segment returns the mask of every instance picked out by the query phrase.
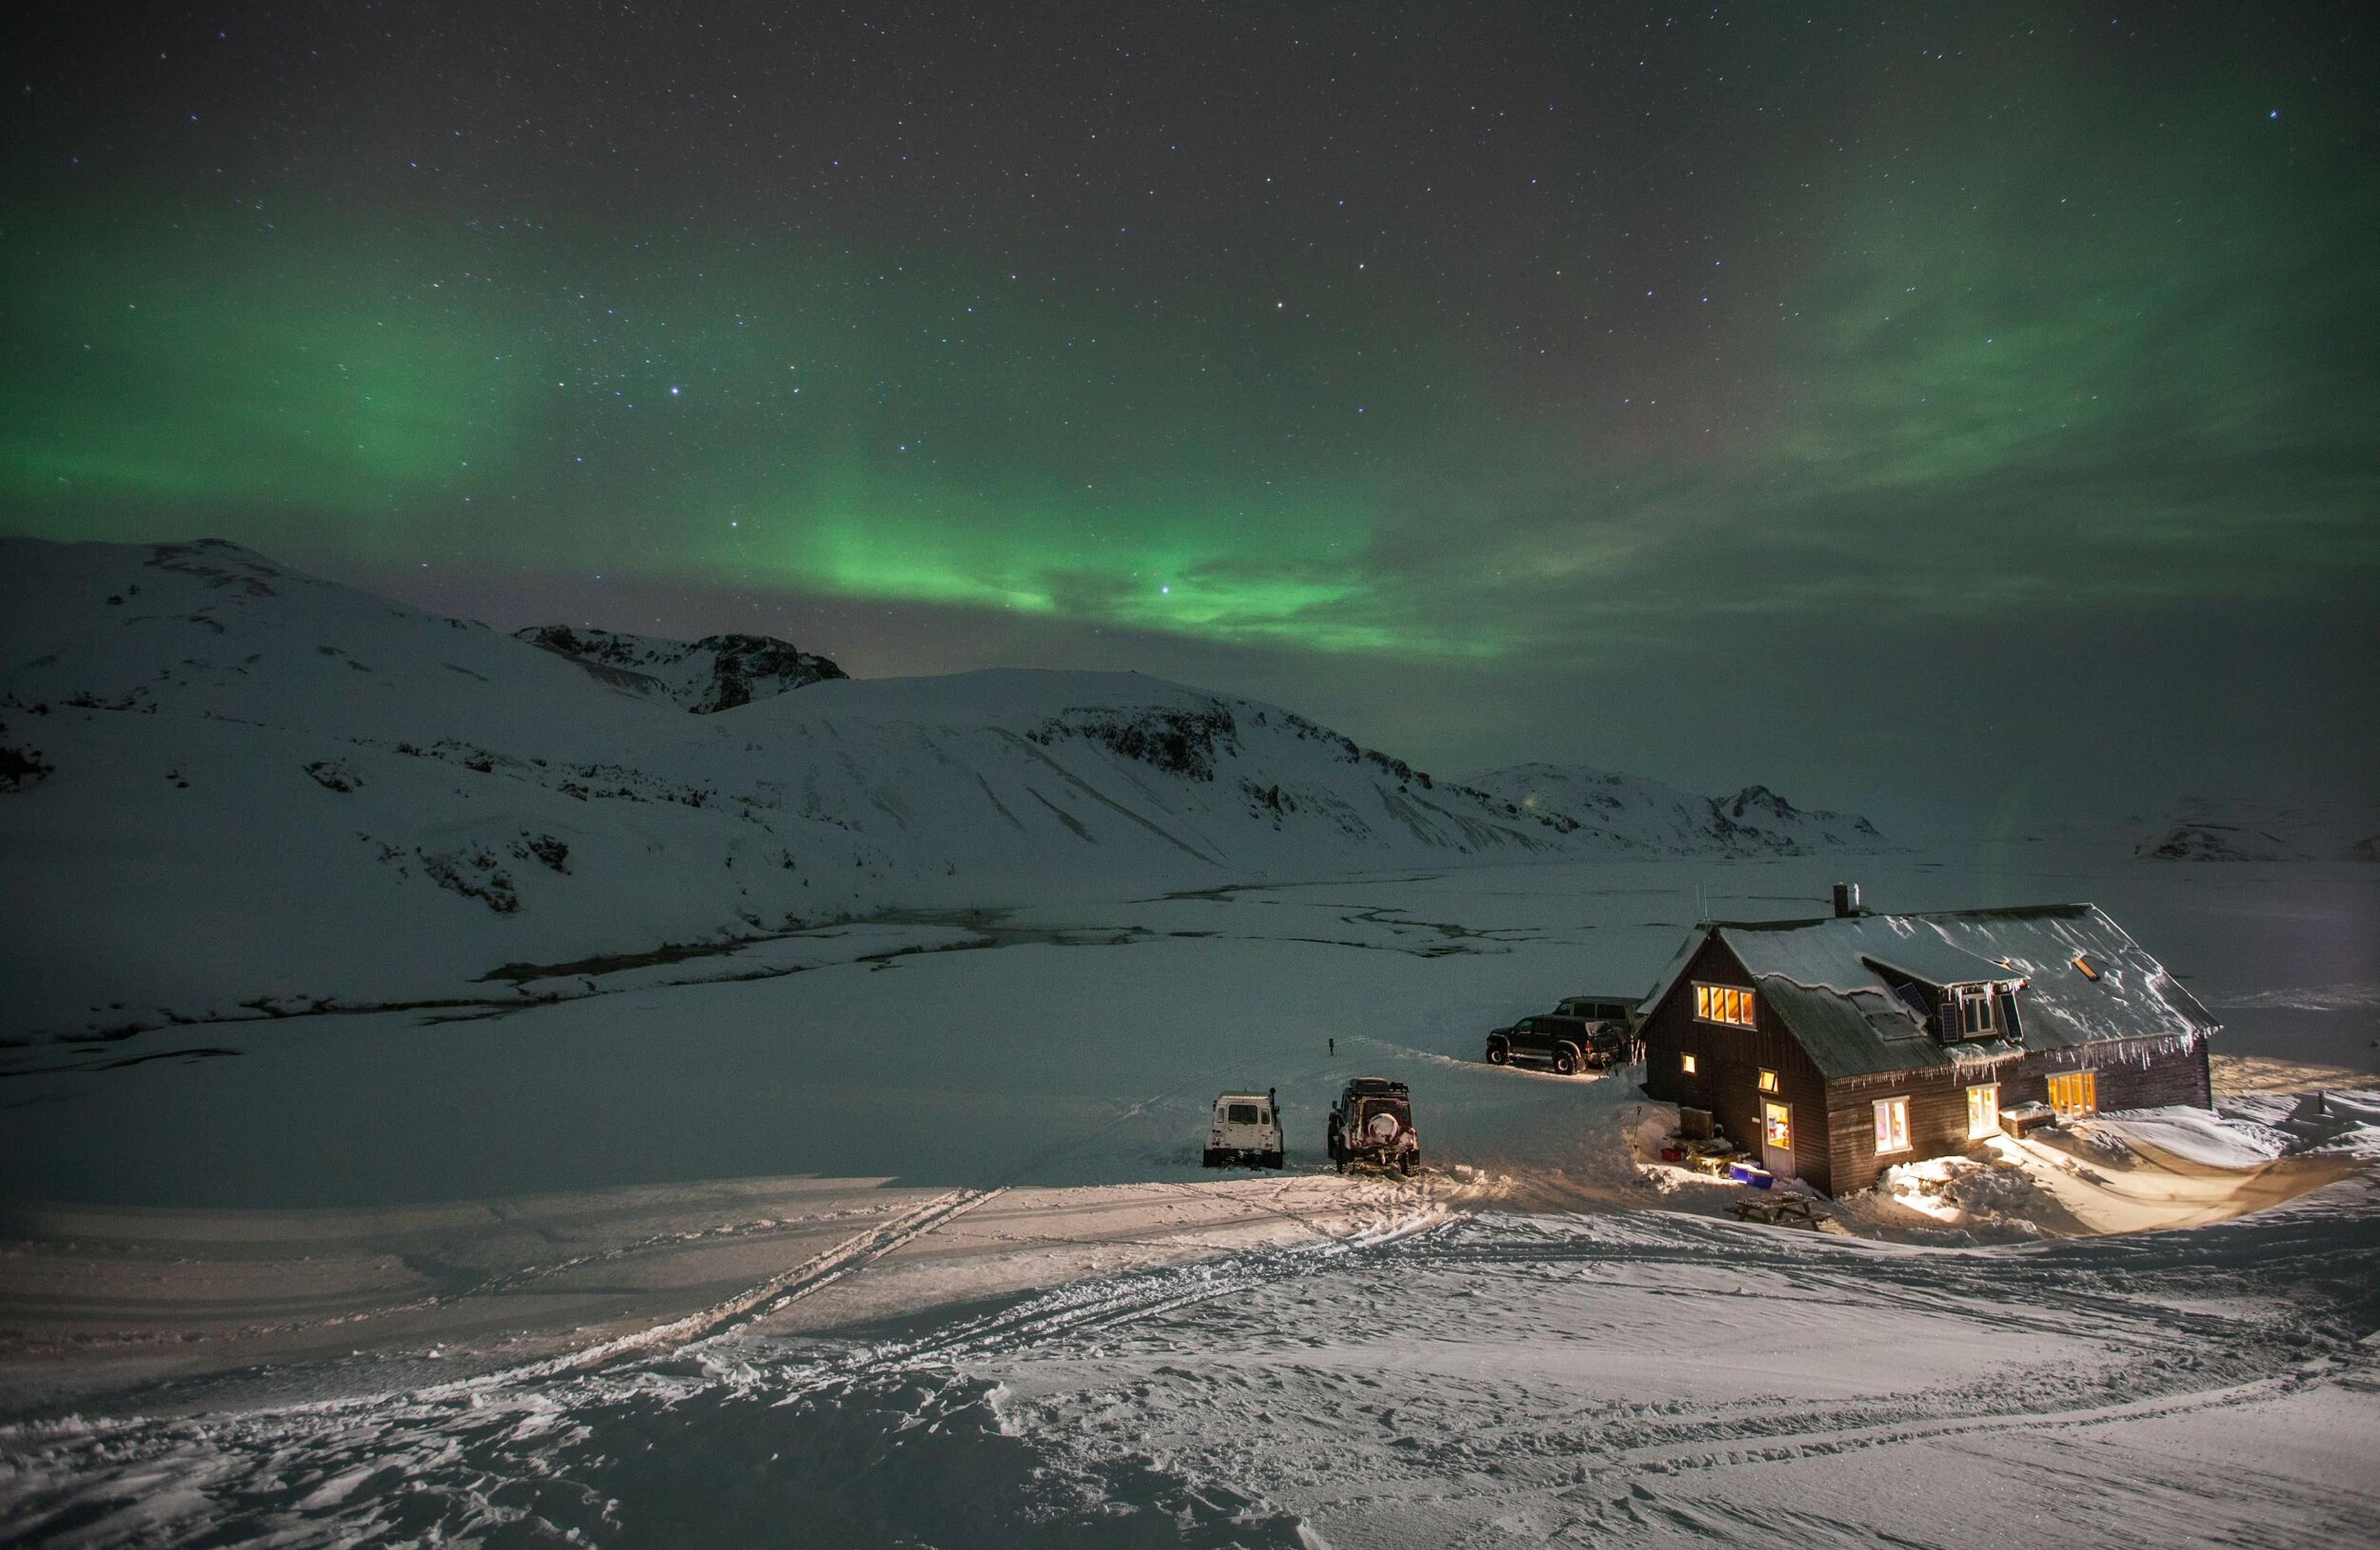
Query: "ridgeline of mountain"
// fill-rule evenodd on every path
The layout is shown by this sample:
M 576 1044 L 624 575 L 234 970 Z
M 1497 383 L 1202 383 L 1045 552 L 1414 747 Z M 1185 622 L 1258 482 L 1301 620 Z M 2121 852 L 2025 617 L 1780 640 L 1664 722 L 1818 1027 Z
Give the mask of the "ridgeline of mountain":
M 835 662 L 773 637 L 739 634 L 713 635 L 690 643 L 588 628 L 547 624 L 516 631 L 516 638 L 574 660 L 613 685 L 667 699 L 694 713 L 713 713 L 822 682 L 848 676 Z
M 1879 851 L 1894 848 L 1864 817 L 1798 808 L 1764 786 L 1750 786 L 1730 797 L 1710 797 L 1682 791 L 1650 780 L 1581 767 L 1529 763 L 1470 776 L 1465 782 L 1513 815 L 1537 817 L 1614 854 L 1715 854 L 1737 856 L 1799 855 L 1828 850 Z
M 480 998 L 519 964 L 565 964 L 729 941 L 892 911 L 950 910 L 1051 898 L 1108 899 L 1234 883 L 1489 860 L 1663 854 L 1767 854 L 1876 839 L 1860 820 L 1798 813 L 1757 788 L 1728 802 L 1539 800 L 1492 776 L 1482 788 L 1449 784 L 1283 708 L 1126 673 L 1000 671 L 861 682 L 782 642 L 723 636 L 686 644 L 584 631 L 511 636 L 314 578 L 224 541 L 131 546 L 0 539 L 0 859 L 17 921 L 0 938 L 0 1038 L 104 1034 L 180 1020 Z

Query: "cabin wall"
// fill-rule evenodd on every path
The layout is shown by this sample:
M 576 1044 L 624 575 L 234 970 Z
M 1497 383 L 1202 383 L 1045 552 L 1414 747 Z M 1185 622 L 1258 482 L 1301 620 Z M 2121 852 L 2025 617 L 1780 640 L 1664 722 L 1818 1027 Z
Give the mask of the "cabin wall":
M 1728 1137 L 1757 1159 L 1762 1154 L 1761 1100 L 1767 1096 L 1791 1108 L 1796 1175 L 1818 1191 L 1833 1193 L 1828 1099 L 1824 1078 L 1770 1007 L 1753 978 L 1723 941 L 1708 937 L 1644 1024 L 1647 1064 L 1645 1090 L 1656 1099 L 1709 1109 Z M 1755 1027 L 1745 1028 L 1700 1021 L 1694 1016 L 1694 983 L 1739 987 L 1755 992 Z M 1757 1082 L 1762 1069 L 1778 1072 L 1779 1092 L 1762 1095 Z M 1682 1070 L 1682 1056 L 1694 1055 L 1698 1071 L 1689 1075 Z
M 1998 1069 L 1961 1072 L 1934 1069 L 1888 1076 L 1872 1076 L 1836 1082 L 1829 1088 L 1829 1131 L 1834 1142 L 1830 1170 L 1842 1194 L 1871 1187 L 1885 1167 L 1961 1153 L 1972 1144 L 1968 1132 L 1968 1087 L 1998 1082 L 2003 1108 L 2026 1100 L 2012 1094 L 2020 1084 L 2011 1080 L 2020 1062 L 2010 1061 Z M 1875 1103 L 1898 1096 L 1908 1099 L 1910 1147 L 1904 1151 L 1879 1155 L 1876 1150 Z M 2034 1087 L 2043 1087 L 2042 1079 L 2034 1077 Z
M 2119 1041 L 2074 1048 L 2051 1049 L 2026 1055 L 2002 1093 L 2003 1108 L 2031 1101 L 2047 1102 L 2047 1077 L 2054 1073 L 2081 1070 L 2095 1072 L 2097 1107 L 2102 1111 L 2173 1106 L 2212 1108 L 2209 1041 L 2204 1036 L 2193 1038 L 2185 1049 L 2178 1037 Z
M 2211 1108 L 2208 1041 L 2199 1036 L 2183 1048 L 2179 1038 L 2117 1041 L 2096 1046 L 2037 1051 L 2000 1064 L 1994 1072 L 1925 1072 L 1888 1077 L 1864 1077 L 1834 1083 L 1828 1092 L 1828 1130 L 1834 1143 L 1829 1169 L 1840 1194 L 1872 1186 L 1885 1167 L 1962 1152 L 1972 1144 L 1967 1134 L 1966 1088 L 1972 1084 L 1998 1080 L 2001 1110 L 2047 1099 L 2047 1078 L 2057 1072 L 2090 1069 L 2095 1075 L 2096 1101 L 2101 1111 L 2180 1105 Z M 1908 1151 L 1879 1156 L 1875 1150 L 1874 1102 L 1899 1096 L 1909 1099 L 1911 1145 Z

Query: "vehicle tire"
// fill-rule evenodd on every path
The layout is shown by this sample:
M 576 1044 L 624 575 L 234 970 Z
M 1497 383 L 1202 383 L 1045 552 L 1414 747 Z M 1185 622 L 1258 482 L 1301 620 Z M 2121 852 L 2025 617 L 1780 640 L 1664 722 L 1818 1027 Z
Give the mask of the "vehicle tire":
M 1212 1148 L 1204 1151 L 1202 1157 L 1202 1166 L 1211 1169 L 1220 1166 L 1220 1154 Z
M 1509 1064 L 1511 1058 L 1510 1047 L 1504 1040 L 1490 1040 L 1487 1047 L 1486 1058 L 1488 1063 L 1500 1066 Z
M 1401 1155 L 1398 1165 L 1400 1171 L 1404 1177 L 1411 1178 L 1417 1169 L 1419 1163 L 1419 1156 L 1417 1152 L 1409 1152 Z
M 1579 1057 L 1576 1048 L 1567 1043 L 1556 1046 L 1552 1058 L 1552 1068 L 1558 1074 L 1568 1075 L 1572 1074 L 1579 1069 Z
M 1334 1156 L 1333 1161 L 1337 1172 L 1342 1175 L 1348 1171 L 1348 1161 L 1344 1156 Z
M 1263 1156 L 1261 1166 L 1277 1170 L 1283 1169 L 1285 1161 L 1284 1153 L 1276 1151 Z

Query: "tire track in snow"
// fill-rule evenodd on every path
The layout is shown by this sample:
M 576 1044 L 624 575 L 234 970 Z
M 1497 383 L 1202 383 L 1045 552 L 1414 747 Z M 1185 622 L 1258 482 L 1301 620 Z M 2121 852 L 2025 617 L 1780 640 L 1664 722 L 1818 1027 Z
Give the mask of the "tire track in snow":
M 1262 1288 L 1245 1317 L 1220 1310 L 1183 1318 L 1118 1350 L 1088 1340 L 1061 1354 L 1087 1366 L 1062 1395 L 1031 1400 L 1020 1413 L 1032 1435 L 1098 1435 L 1098 1446 L 1154 1447 L 1177 1466 L 1312 1514 L 1345 1512 L 1358 1534 L 1443 1508 L 1449 1481 L 1461 1480 L 1459 1522 L 1540 1542 L 1569 1532 L 1630 1544 L 1730 1502 L 1666 1496 L 1694 1480 L 1874 1450 L 2008 1437 L 2021 1468 L 2046 1467 L 2086 1436 L 2123 1437 L 2131 1424 L 2199 1417 L 2214 1427 L 2245 1423 L 2260 1406 L 2335 1384 L 2370 1393 L 2373 1359 L 2322 1305 L 2302 1302 L 2309 1265 L 2288 1250 L 2288 1223 L 2263 1222 L 2240 1236 L 2285 1241 L 2281 1256 L 2242 1255 L 2195 1232 L 2196 1254 L 2180 1245 L 2056 1246 L 2046 1252 L 1904 1250 L 1743 1232 L 1693 1217 L 1583 1218 L 1566 1224 L 1498 1216 L 1414 1237 L 1391 1259 L 1407 1296 L 1382 1305 L 1357 1281 L 1278 1300 Z M 1607 1294 L 1624 1300 L 1661 1297 L 1672 1269 L 1718 1272 L 1676 1290 L 1701 1298 L 1754 1297 L 1735 1278 L 1762 1278 L 1759 1299 L 1843 1310 L 1876 1302 L 1961 1325 L 2080 1343 L 2079 1353 L 2022 1364 L 2019 1385 L 1999 1368 L 1960 1381 L 1839 1399 L 1757 1388 L 1738 1399 L 1670 1401 L 1471 1379 L 1435 1363 L 1406 1373 L 1304 1356 L 1269 1335 L 1356 1327 L 1386 1350 L 1445 1338 L 1396 1309 L 1445 1310 L 1501 1282 L 1502 1302 L 1469 1304 L 1493 1324 L 1509 1304 L 1560 1318 L 1561 1290 L 1580 1274 L 1618 1273 Z M 2366 1496 L 2330 1490 L 2318 1501 L 2287 1501 L 2280 1521 L 2377 1522 Z M 2233 1263 L 2236 1314 L 2210 1311 L 2205 1260 Z M 2336 1234 L 2315 1281 L 2369 1264 L 2353 1234 Z M 2126 1503 L 2189 1514 L 2195 1477 L 2162 1492 L 2143 1486 Z M 1171 1419 L 1158 1438 L 1116 1430 L 1116 1407 Z M 1807 1543 L 1877 1543 L 1876 1530 L 1813 1532 Z M 1775 1543 L 1774 1523 L 1757 1533 L 1725 1528 L 1721 1541 Z M 1185 1363 L 1160 1352 L 1184 1347 L 1205 1354 Z M 1766 1485 L 1718 1483 L 1701 1489 L 1762 1492 Z M 2241 1488 L 2252 1495 L 2279 1477 L 2257 1476 Z
M 2290 1373 L 2216 1388 L 2158 1395 L 2067 1411 L 2031 1408 L 1927 1420 L 1912 1420 L 1734 1437 L 1734 1446 L 1714 1445 L 1682 1448 L 1669 1443 L 1622 1450 L 1610 1462 L 1633 1472 L 1669 1474 L 1686 1471 L 1770 1464 L 1910 1442 L 2043 1428 L 2082 1428 L 2209 1411 L 2237 1409 L 2268 1400 L 2315 1379 Z
M 1054 1339 L 1089 1330 L 1123 1326 L 1339 1266 L 1347 1258 L 1388 1248 L 1451 1226 L 1464 1214 L 1433 1202 L 1414 1212 L 1380 1216 L 1356 1232 L 1314 1244 L 1252 1250 L 1221 1258 L 1070 1283 L 1018 1303 L 907 1341 L 880 1343 L 861 1349 L 845 1374 L 873 1373 L 1008 1356 Z
M 941 1194 L 863 1231 L 712 1306 L 545 1362 L 509 1369 L 468 1381 L 475 1386 L 589 1370 L 632 1358 L 658 1355 L 720 1334 L 761 1312 L 773 1312 L 833 1283 L 1006 1191 L 1003 1186 L 988 1191 L 962 1190 Z

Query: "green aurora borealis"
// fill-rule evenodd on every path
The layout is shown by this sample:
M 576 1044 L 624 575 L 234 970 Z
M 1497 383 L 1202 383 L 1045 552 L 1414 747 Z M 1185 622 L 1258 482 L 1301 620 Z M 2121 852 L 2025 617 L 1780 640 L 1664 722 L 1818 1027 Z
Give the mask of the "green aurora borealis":
M 2344 8 L 2279 21 L 1887 7 L 1833 19 L 1514 9 L 1494 24 L 1408 7 L 1037 21 L 902 7 L 864 22 L 589 20 L 527 6 L 493 21 L 173 23 L 20 39 L 0 246 L 7 345 L 0 369 L 0 524 L 54 539 L 223 536 L 370 585 L 428 564 L 537 616 L 598 617 L 606 587 L 668 598 L 676 629 L 756 627 L 716 599 L 780 598 L 831 620 L 855 672 L 966 663 L 970 638 L 1064 663 L 1221 672 L 1447 757 L 1462 734 L 1526 743 L 1524 699 L 1616 705 L 1619 676 L 1662 681 L 1754 658 L 1774 703 L 1780 660 L 1823 620 L 1901 654 L 1958 636 L 1973 689 L 2052 672 L 2024 649 L 2107 652 L 2090 622 L 2203 637 L 2205 621 L 2321 619 L 2356 639 L 2380 576 L 2372 79 Z M 1428 712 L 1366 684 L 1435 681 Z M 1692 776 L 1689 743 L 1652 736 L 1657 763 Z M 920 658 L 849 621 L 941 643 Z M 1542 752 L 1627 762 L 1590 738 Z M 1911 670 L 1853 692 L 1896 700 Z M 1812 695 L 1844 669 L 1812 658 Z

